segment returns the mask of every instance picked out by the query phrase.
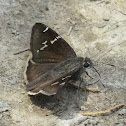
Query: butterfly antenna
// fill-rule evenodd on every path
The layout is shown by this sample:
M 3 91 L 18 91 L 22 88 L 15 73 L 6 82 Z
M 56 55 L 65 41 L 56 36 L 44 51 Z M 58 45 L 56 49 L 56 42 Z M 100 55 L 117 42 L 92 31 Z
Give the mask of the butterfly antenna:
M 99 82 L 100 78 L 101 79 L 101 76 L 95 67 L 92 66 L 92 67 L 98 75 L 99 77 L 99 79 L 96 81 L 92 83 L 88 83 L 88 85 L 91 85 L 96 83 Z M 86 71 L 86 74 L 90 77 L 87 73 Z M 92 76 L 91 78 L 93 79 Z M 104 85 L 103 84 L 103 86 L 104 86 Z
M 108 66 L 114 67 L 116 72 L 116 66 L 112 64 L 104 63 L 103 62 L 98 62 L 98 63 L 102 63 L 102 64 L 108 65 Z M 96 61 L 97 62 L 97 61 Z
M 92 66 L 92 67 L 98 75 L 99 77 L 100 78 L 96 81 L 92 83 L 87 84 L 90 85 L 91 85 L 96 83 L 100 81 L 101 77 L 100 73 L 98 72 L 96 68 Z M 101 80 L 101 82 L 103 86 L 104 88 L 105 86 L 102 82 Z
M 92 67 L 98 75 L 99 77 L 99 81 L 101 78 L 101 76 L 95 67 L 92 66 Z
M 24 52 L 29 51 L 31 50 L 29 49 L 25 49 L 25 50 L 15 53 L 12 55 L 17 55 Z

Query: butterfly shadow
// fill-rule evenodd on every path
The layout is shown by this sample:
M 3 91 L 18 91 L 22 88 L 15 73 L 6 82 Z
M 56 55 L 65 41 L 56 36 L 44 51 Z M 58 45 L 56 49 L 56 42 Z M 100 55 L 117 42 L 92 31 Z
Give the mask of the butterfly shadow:
M 34 96 L 30 96 L 30 98 L 33 104 L 37 105 L 38 106 L 43 109 L 45 108 L 52 111 L 52 114 L 60 118 L 61 119 L 70 119 L 74 117 L 76 113 L 78 113 L 79 112 L 82 105 L 84 105 L 84 104 L 87 100 L 88 94 L 90 94 L 86 91 L 83 91 L 80 89 L 75 88 L 73 85 L 68 84 L 64 86 L 56 95 L 52 96 L 47 96 L 40 94 Z

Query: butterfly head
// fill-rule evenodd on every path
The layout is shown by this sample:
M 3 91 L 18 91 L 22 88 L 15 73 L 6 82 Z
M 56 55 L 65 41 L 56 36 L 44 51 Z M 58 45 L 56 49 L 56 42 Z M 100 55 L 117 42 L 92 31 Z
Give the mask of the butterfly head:
M 84 68 L 91 67 L 93 66 L 93 64 L 91 60 L 90 59 L 90 58 L 85 57 L 84 64 Z

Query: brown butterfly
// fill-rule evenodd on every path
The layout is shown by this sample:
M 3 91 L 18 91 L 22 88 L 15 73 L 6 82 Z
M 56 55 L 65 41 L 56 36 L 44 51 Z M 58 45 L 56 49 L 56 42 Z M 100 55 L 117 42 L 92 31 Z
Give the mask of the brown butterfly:
M 47 26 L 41 23 L 37 23 L 33 26 L 32 30 L 30 46 L 30 50 L 31 52 L 29 57 L 28 58 L 24 76 L 25 76 L 26 83 L 26 87 L 29 95 L 35 95 L 41 93 L 48 96 L 56 94 L 59 90 L 71 77 L 74 74 L 84 67 L 89 67 L 91 63 L 89 59 L 88 58 L 78 57 L 74 51 L 66 41 L 60 37 L 57 33 Z

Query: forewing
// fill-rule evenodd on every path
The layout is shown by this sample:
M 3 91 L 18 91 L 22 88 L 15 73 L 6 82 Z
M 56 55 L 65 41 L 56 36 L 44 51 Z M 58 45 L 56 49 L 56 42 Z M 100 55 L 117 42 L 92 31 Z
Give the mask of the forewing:
M 63 39 L 54 31 L 52 29 L 41 23 L 37 23 L 33 26 L 32 30 L 31 41 L 30 43 L 32 55 L 32 60 L 36 63 L 57 63 L 66 60 L 66 59 L 76 57 L 76 55 L 74 51 L 67 42 Z

